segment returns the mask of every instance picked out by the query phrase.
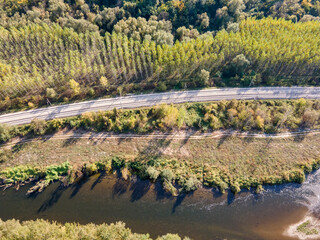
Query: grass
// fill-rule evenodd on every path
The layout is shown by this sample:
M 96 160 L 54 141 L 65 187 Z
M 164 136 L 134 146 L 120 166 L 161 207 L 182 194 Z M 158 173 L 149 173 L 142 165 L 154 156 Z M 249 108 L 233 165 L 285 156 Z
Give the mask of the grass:
M 174 139 L 170 137 L 163 139 L 151 139 L 137 138 L 117 139 L 113 138 L 103 139 L 53 139 L 45 141 L 37 141 L 21 144 L 2 150 L 0 166 L 1 169 L 14 167 L 18 165 L 44 167 L 69 162 L 71 167 L 80 169 L 86 163 L 104 162 L 114 168 L 118 168 L 153 180 L 160 179 L 173 193 L 171 184 L 177 183 L 183 187 L 179 190 L 194 190 L 201 183 L 208 186 L 218 187 L 223 191 L 229 186 L 233 192 L 237 192 L 241 189 L 253 187 L 260 189 L 262 184 L 279 184 L 287 182 L 303 182 L 306 173 L 318 167 L 320 160 L 320 135 L 307 135 L 302 137 L 278 138 L 242 138 L 234 136 L 211 139 L 207 138 L 203 139 Z M 172 176 L 167 172 L 172 171 Z
M 297 231 L 304 234 L 308 236 L 310 235 L 314 235 L 319 233 L 317 229 L 313 228 L 313 227 L 310 222 L 309 220 L 301 224 L 297 227 Z

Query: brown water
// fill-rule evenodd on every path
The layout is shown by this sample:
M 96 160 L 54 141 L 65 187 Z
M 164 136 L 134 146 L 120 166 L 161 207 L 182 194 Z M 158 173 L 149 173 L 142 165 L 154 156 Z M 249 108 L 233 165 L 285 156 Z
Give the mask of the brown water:
M 22 220 L 27 220 L 41 218 L 62 222 L 97 223 L 122 221 L 135 232 L 142 233 L 150 233 L 152 237 L 169 233 L 177 233 L 182 236 L 188 236 L 194 239 L 256 239 L 273 239 L 277 240 L 288 239 L 295 239 L 282 235 L 288 226 L 301 220 L 308 210 L 313 198 L 318 195 L 309 189 L 319 177 L 316 173 L 312 180 L 303 185 L 292 184 L 269 188 L 265 193 L 258 195 L 248 192 L 244 192 L 236 196 L 230 193 L 222 195 L 211 189 L 201 189 L 191 194 L 174 198 L 167 195 L 161 190 L 160 184 L 151 184 L 147 181 L 125 181 L 112 176 L 94 176 L 80 183 L 68 188 L 61 188 L 58 183 L 52 184 L 42 193 L 28 197 L 24 194 L 30 186 L 21 187 L 19 191 L 8 189 L 0 194 L 0 218 L 4 220 L 14 218 Z

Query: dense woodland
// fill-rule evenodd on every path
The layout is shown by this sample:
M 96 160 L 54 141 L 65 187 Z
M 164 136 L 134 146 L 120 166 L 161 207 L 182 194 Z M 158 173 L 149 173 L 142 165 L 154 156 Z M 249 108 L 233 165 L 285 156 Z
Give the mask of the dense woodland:
M 183 1 L 145 0 L 138 1 L 56 0 L 41 1 L 37 0 L 9 0 L 0 2 L 0 110 L 14 109 L 27 107 L 32 108 L 52 102 L 72 100 L 152 90 L 164 91 L 170 89 L 208 87 L 275 85 L 279 86 L 302 85 L 319 85 L 319 45 L 320 25 L 319 21 L 320 5 L 319 1 L 297 0 L 273 1 L 244 1 L 240 0 L 218 1 L 210 0 L 206 1 L 188 0 Z

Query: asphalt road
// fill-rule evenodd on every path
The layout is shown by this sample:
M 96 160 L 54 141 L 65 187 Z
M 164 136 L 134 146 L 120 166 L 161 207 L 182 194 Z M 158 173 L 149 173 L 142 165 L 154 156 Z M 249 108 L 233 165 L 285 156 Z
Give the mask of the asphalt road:
M 104 99 L 88 101 L 78 103 L 68 104 L 44 108 L 19 112 L 8 114 L 0 115 L 0 124 L 18 125 L 30 123 L 35 118 L 48 120 L 56 118 L 60 118 L 80 115 L 85 112 L 104 110 L 111 110 L 114 108 L 132 108 L 145 107 L 165 103 L 205 102 L 208 101 L 229 100 L 236 99 L 295 99 L 299 98 L 314 99 L 320 99 L 320 87 L 263 87 L 259 88 L 228 88 L 218 89 L 198 90 L 160 93 L 150 94 L 134 95 L 122 97 Z

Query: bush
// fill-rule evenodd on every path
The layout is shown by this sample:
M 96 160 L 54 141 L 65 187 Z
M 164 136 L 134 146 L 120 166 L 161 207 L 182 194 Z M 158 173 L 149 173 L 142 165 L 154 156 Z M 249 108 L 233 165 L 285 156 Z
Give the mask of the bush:
M 148 175 L 151 180 L 156 181 L 158 177 L 160 174 L 160 172 L 153 167 L 151 166 L 149 166 L 148 168 L 147 166 L 146 173 Z
M 7 169 L 6 169 L 0 172 L 0 180 L 3 179 L 6 184 L 15 183 L 20 183 L 28 180 L 32 178 L 37 178 L 41 172 L 40 169 L 26 166 L 19 166 Z
M 166 180 L 170 182 L 173 180 L 174 180 L 174 176 L 173 172 L 169 169 L 166 169 L 162 171 L 160 175 L 161 175 L 162 180 Z
M 46 175 L 45 178 L 46 182 L 50 183 L 51 182 L 57 180 L 59 180 L 61 176 L 67 175 L 70 168 L 69 163 L 67 162 L 64 163 L 59 165 L 50 166 L 46 168 L 45 175 Z
M 76 95 L 80 94 L 80 84 L 73 79 L 72 78 L 69 82 L 69 86 L 73 92 L 74 95 Z
M 158 91 L 163 92 L 167 90 L 167 88 L 166 84 L 161 82 L 161 83 L 158 84 L 157 89 Z
M 2 143 L 6 142 L 11 139 L 12 135 L 11 137 L 11 127 L 8 126 L 4 124 L 0 124 L 0 143 Z
M 35 119 L 31 121 L 30 128 L 33 132 L 36 135 L 44 135 L 46 132 L 47 128 L 47 124 L 45 120 L 41 119 Z
M 118 157 L 114 157 L 113 156 L 111 165 L 113 169 L 119 169 L 123 167 L 124 167 L 125 163 L 124 159 Z
M 183 190 L 187 192 L 193 191 L 199 188 L 200 185 L 201 187 L 201 182 L 196 178 L 194 177 L 190 177 L 192 178 L 187 179 L 183 185 Z

